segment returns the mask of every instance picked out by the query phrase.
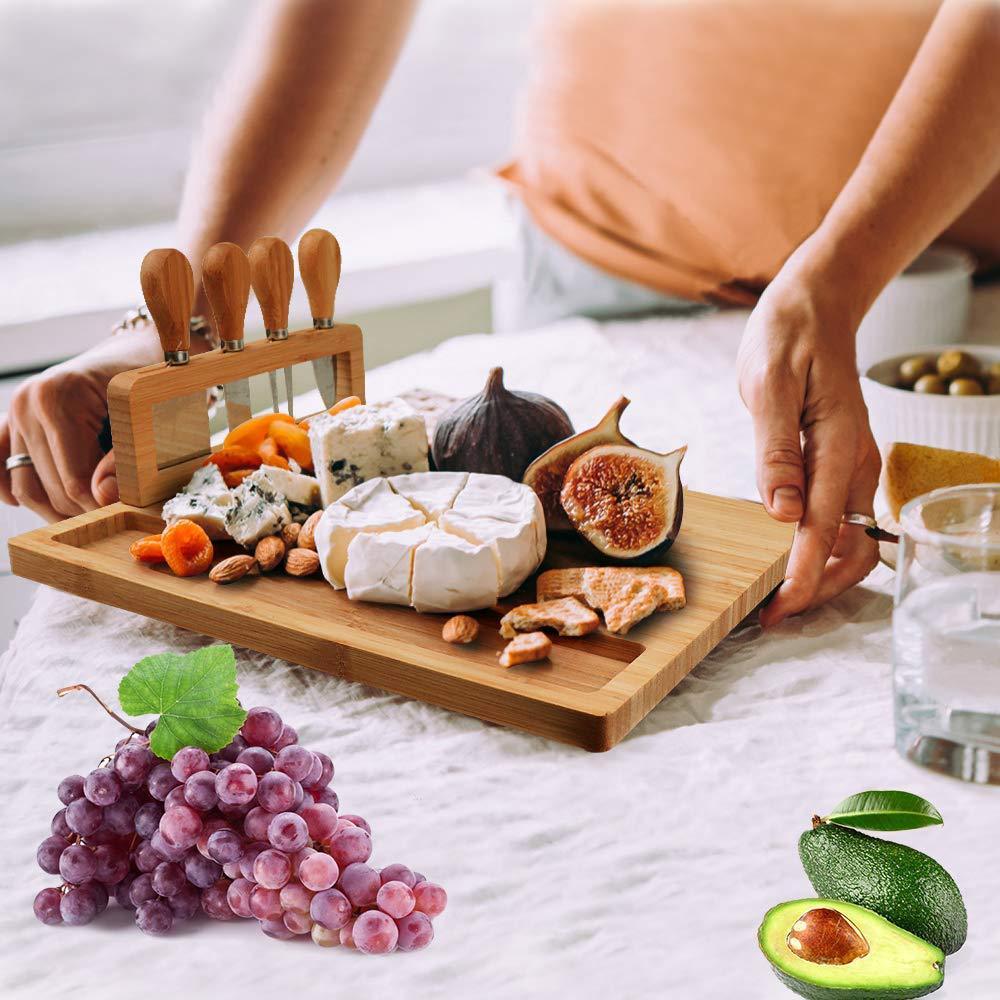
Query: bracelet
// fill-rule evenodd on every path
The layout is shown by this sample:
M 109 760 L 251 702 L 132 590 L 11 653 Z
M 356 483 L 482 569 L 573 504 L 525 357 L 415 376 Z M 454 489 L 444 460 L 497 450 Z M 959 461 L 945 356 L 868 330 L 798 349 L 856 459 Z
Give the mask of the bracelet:
M 145 306 L 141 305 L 127 311 L 120 321 L 112 327 L 111 334 L 115 335 L 136 330 L 153 323 Z M 204 315 L 191 316 L 189 323 L 190 335 L 199 337 L 212 349 L 219 347 L 221 342 Z M 223 394 L 222 386 L 213 386 L 206 391 L 208 413 L 210 419 L 214 416 Z
M 127 311 L 120 321 L 111 328 L 112 335 L 135 330 L 149 325 L 152 321 L 145 307 L 141 305 Z M 189 331 L 191 335 L 199 337 L 208 345 L 209 349 L 214 349 L 220 346 L 220 342 L 207 319 L 202 315 L 194 315 L 189 322 Z

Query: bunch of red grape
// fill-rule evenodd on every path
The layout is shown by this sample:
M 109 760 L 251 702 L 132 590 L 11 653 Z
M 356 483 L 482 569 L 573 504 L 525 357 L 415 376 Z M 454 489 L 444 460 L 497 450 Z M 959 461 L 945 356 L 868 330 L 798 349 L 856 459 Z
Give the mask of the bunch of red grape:
M 114 757 L 85 777 L 76 774 L 61 781 L 57 792 L 64 807 L 53 817 L 50 836 L 40 844 L 36 858 L 43 871 L 61 877 L 63 885 L 40 890 L 34 901 L 34 913 L 44 924 L 87 924 L 108 906 L 112 896 L 119 905 L 134 910 L 137 926 L 146 933 L 161 934 L 200 911 L 213 919 L 256 918 L 266 935 L 282 939 L 307 936 L 321 946 L 345 945 L 370 954 L 418 950 L 433 940 L 432 919 L 446 908 L 446 890 L 399 863 L 378 870 L 368 864 L 372 851 L 371 827 L 360 815 L 338 815 L 339 799 L 330 786 L 335 767 L 327 755 L 299 746 L 297 733 L 270 708 L 252 708 L 234 741 L 216 754 L 185 746 L 168 763 L 152 754 L 147 735 L 134 734 L 119 743 Z

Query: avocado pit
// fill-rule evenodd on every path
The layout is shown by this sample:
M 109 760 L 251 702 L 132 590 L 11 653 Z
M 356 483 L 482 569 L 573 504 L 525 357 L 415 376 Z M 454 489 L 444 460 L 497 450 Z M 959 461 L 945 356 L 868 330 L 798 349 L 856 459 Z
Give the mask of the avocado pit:
M 833 909 L 818 907 L 807 911 L 794 923 L 786 938 L 789 949 L 800 958 L 806 961 L 823 965 L 846 965 L 869 954 L 870 948 L 864 936 L 844 915 Z

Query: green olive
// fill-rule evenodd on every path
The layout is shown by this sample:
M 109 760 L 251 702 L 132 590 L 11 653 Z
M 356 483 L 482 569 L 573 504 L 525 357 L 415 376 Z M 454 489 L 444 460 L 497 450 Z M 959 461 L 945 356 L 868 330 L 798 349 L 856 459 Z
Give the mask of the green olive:
M 989 365 L 987 371 L 987 375 L 992 378 L 1000 378 L 1000 361 L 996 361 Z
M 986 390 L 987 394 L 995 394 L 1000 395 L 1000 374 L 992 375 L 988 380 L 986 386 Z
M 947 381 L 938 375 L 925 375 L 918 379 L 913 388 L 915 392 L 929 394 L 947 394 L 949 390 Z
M 950 384 L 948 389 L 949 395 L 964 396 L 968 396 L 983 395 L 983 388 L 981 382 L 976 379 L 970 378 L 955 378 Z
M 943 351 L 938 357 L 936 366 L 938 374 L 948 379 L 969 377 L 978 375 L 981 370 L 980 362 L 968 353 L 956 350 Z
M 912 387 L 920 377 L 936 373 L 936 365 L 935 358 L 928 356 L 914 356 L 903 361 L 899 367 L 900 380 L 905 387 Z

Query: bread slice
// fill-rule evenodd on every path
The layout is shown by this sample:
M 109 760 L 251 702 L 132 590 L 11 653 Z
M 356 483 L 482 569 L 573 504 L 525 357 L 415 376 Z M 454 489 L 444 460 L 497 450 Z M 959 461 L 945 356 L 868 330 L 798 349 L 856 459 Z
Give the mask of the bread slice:
M 536 597 L 539 602 L 564 597 L 575 597 L 594 608 L 603 609 L 633 582 L 637 580 L 660 586 L 663 592 L 662 602 L 656 610 L 663 611 L 679 610 L 685 606 L 686 600 L 683 577 L 676 569 L 664 566 L 635 567 L 631 566 L 595 567 L 547 570 L 538 576 Z
M 513 638 L 520 632 L 534 631 L 547 627 L 555 629 L 560 635 L 571 636 L 581 636 L 594 631 L 599 627 L 600 621 L 595 612 L 574 597 L 563 598 L 518 606 L 505 615 L 500 621 L 500 635 L 506 638 Z
M 902 506 L 916 497 L 936 489 L 967 484 L 1000 483 L 1000 461 L 983 455 L 900 442 L 891 444 L 886 455 L 883 482 L 893 518 L 898 521 Z

